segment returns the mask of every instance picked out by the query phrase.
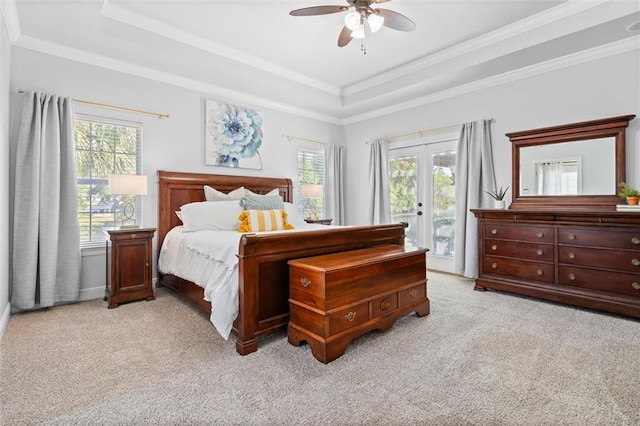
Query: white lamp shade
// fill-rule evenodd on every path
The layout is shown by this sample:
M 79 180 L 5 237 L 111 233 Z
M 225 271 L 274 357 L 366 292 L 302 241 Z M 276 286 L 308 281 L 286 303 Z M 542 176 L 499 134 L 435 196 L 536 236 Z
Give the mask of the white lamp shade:
M 365 31 L 364 26 L 359 26 L 359 27 L 352 31 L 351 36 L 355 39 L 364 39 L 365 37 Z
M 384 17 L 381 16 L 375 13 L 373 13 L 368 16 L 367 21 L 369 25 L 369 27 L 372 33 L 374 33 L 378 31 L 382 26 L 384 22 Z
M 139 175 L 125 174 L 127 175 L 109 174 L 109 193 L 115 195 L 147 195 L 147 175 Z
M 305 198 L 323 198 L 323 185 L 319 184 L 302 184 L 300 190 L 301 188 L 301 196 Z
M 355 11 L 354 11 L 345 15 L 345 17 L 344 22 L 346 27 L 353 31 L 359 27 L 360 27 L 361 21 L 361 16 L 359 12 Z

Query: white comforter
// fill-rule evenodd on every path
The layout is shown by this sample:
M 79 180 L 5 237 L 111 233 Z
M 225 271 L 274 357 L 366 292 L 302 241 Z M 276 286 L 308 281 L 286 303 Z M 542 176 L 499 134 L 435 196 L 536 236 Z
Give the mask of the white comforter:
M 240 239 L 243 234 L 236 231 L 209 231 L 183 232 L 181 225 L 172 229 L 165 237 L 160 253 L 158 265 L 159 271 L 165 274 L 171 274 L 193 282 L 204 289 L 204 298 L 212 303 L 210 320 L 223 338 L 228 339 L 234 321 L 238 314 L 238 264 L 237 251 Z M 307 224 L 303 226 L 297 226 L 295 231 L 275 231 L 269 233 L 306 231 L 316 229 L 327 229 L 324 225 Z

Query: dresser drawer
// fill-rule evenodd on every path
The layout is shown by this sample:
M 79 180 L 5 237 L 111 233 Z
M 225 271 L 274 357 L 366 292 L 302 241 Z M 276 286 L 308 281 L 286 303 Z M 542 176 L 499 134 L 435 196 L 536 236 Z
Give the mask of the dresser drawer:
M 369 303 L 364 303 L 349 308 L 340 310 L 327 315 L 327 333 L 325 337 L 332 336 L 340 332 L 364 323 L 369 320 Z
M 490 223 L 488 223 L 484 225 L 485 227 L 485 238 L 514 240 L 521 241 L 554 243 L 554 229 L 549 227 L 529 226 L 505 225 Z
M 601 230 L 574 228 L 559 228 L 558 238 L 560 244 L 613 248 L 635 250 L 640 250 L 640 229 L 634 228 L 627 230 Z
M 633 274 L 620 272 L 616 273 L 564 265 L 558 267 L 559 273 L 558 279 L 560 284 L 601 291 L 633 296 L 640 298 L 640 274 Z
M 524 261 L 515 259 L 508 259 L 489 256 L 486 256 L 484 262 L 484 272 L 489 273 L 522 278 L 550 283 L 554 282 L 554 268 L 553 264 Z
M 411 304 L 419 300 L 422 300 L 426 298 L 426 291 L 427 293 L 426 283 L 406 289 L 398 292 L 398 304 L 400 308 Z
M 553 245 L 532 243 L 492 239 L 485 239 L 485 253 L 488 255 L 500 256 L 548 262 L 553 262 Z
M 626 251 L 616 251 L 604 249 L 564 246 L 559 246 L 559 263 L 602 268 L 614 270 L 626 271 L 640 273 L 640 252 Z

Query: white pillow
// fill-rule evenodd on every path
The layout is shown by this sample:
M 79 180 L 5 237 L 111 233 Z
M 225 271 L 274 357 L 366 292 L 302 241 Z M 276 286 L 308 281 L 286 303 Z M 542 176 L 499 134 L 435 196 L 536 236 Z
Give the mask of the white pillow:
M 238 216 L 244 211 L 237 200 L 230 201 L 206 202 L 197 202 L 186 204 L 181 207 L 183 226 L 183 231 L 190 232 L 204 230 L 237 230 L 239 226 Z
M 258 196 L 270 196 L 279 195 L 279 190 L 278 188 L 274 188 L 274 189 L 270 191 L 266 194 L 259 194 L 247 189 L 245 189 L 245 194 L 243 195 Z
M 228 193 L 222 192 L 212 187 L 206 185 L 204 186 L 205 198 L 206 201 L 219 201 L 240 200 L 245 195 L 245 191 L 244 187 L 240 187 L 233 190 Z
M 296 206 L 288 202 L 284 202 L 285 211 L 287 214 L 287 222 L 295 227 L 306 224 L 303 216 L 298 210 Z

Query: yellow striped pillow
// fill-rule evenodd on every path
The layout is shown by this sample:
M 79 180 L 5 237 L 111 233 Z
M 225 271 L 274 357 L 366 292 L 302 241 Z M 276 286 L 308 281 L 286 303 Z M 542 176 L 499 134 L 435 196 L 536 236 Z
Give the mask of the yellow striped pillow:
M 276 209 L 274 210 L 246 210 L 239 215 L 238 219 L 240 222 L 239 232 L 249 232 L 270 231 L 288 229 L 293 229 L 295 228 L 286 221 L 287 213 L 283 210 Z

